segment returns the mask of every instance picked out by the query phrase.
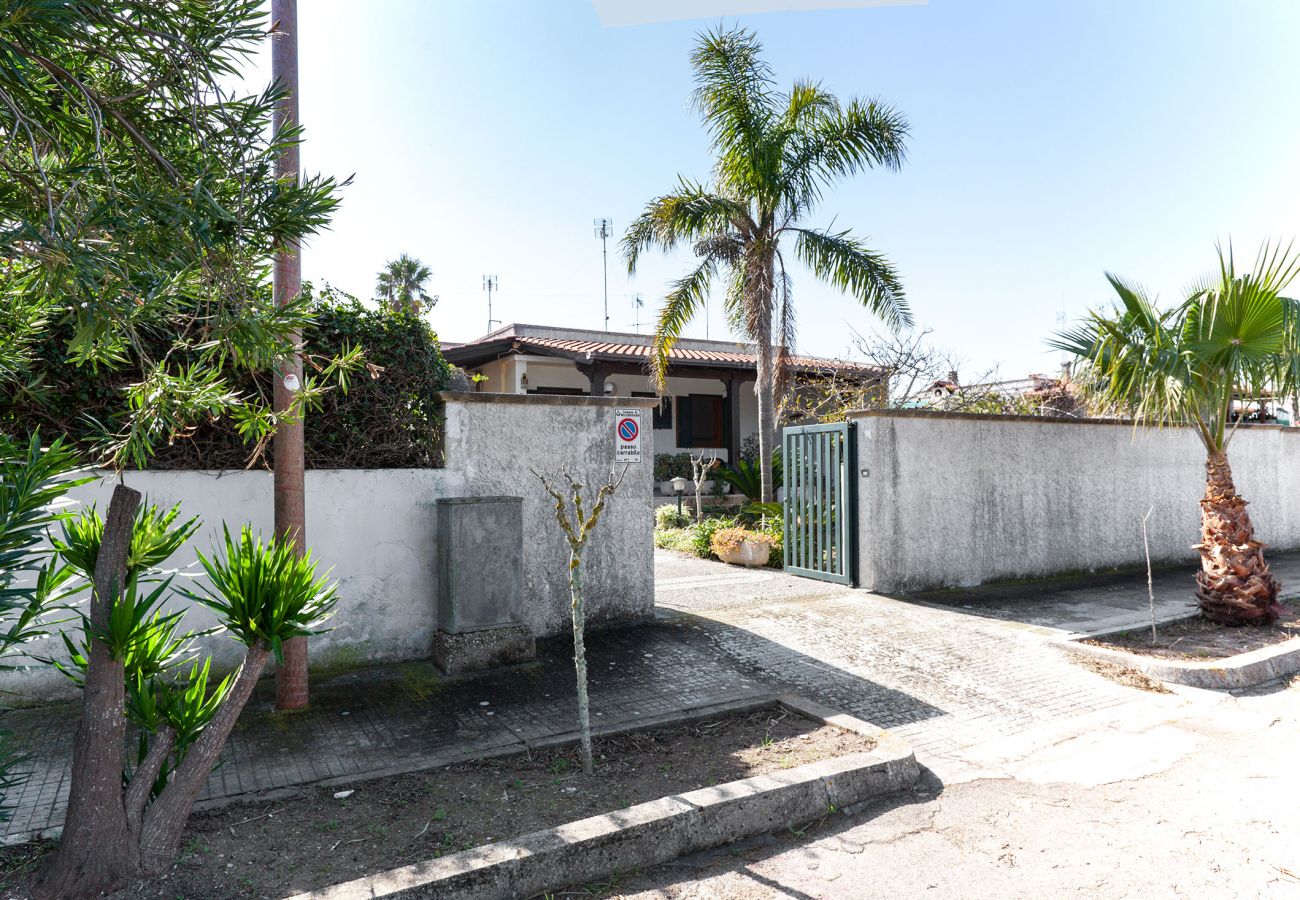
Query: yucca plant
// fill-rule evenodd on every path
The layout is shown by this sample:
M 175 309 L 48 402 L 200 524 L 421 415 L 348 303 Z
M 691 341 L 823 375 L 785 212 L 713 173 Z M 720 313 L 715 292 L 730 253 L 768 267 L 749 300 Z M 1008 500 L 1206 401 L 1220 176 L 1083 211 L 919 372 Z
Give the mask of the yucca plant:
M 197 592 L 187 592 L 192 598 L 211 609 L 233 636 L 248 647 L 265 646 L 282 662 L 282 644 L 291 638 L 320 633 L 336 602 L 336 593 L 327 576 L 317 579 L 310 551 L 299 556 L 292 541 L 277 539 L 265 542 L 245 525 L 237 542 L 224 527 L 224 556 L 210 558 L 199 552 L 198 557 L 210 581 Z
M 164 608 L 173 586 L 156 569 L 196 531 L 197 520 L 182 521 L 178 506 L 161 513 L 155 506 L 139 510 L 139 493 L 118 485 L 104 521 L 93 509 L 66 524 L 59 551 L 95 583 L 80 641 L 64 635 L 69 660 L 58 665 L 83 687 L 83 724 L 74 743 L 73 778 L 64 833 L 52 862 L 33 885 L 38 896 L 63 896 L 65 883 L 118 883 L 165 868 L 173 859 L 188 815 L 271 654 L 280 657 L 285 640 L 319 632 L 337 602 L 334 584 L 318 576 L 311 555 L 298 556 L 292 543 L 278 539 L 264 541 L 245 526 L 236 540 L 223 525 L 224 540 L 212 556 L 198 555 L 208 581 L 183 594 L 214 611 L 221 628 L 246 647 L 240 670 L 218 681 L 212 677 L 210 659 L 195 657 L 195 633 L 181 630 L 182 613 Z M 123 760 L 127 723 L 138 729 L 136 751 L 128 762 Z
M 82 474 L 79 458 L 61 439 L 43 448 L 38 432 L 22 443 L 0 434 L 0 670 L 12 668 L 11 658 L 20 646 L 47 633 L 53 612 L 61 607 L 72 589 L 73 568 L 60 564 L 47 545 L 49 528 L 68 514 L 65 505 L 67 491 L 92 479 Z M 4 800 L 9 792 L 23 783 L 26 776 L 18 770 L 25 755 L 17 750 L 10 734 L 0 729 L 0 821 L 8 820 L 11 810 Z
M 1090 312 L 1081 324 L 1058 335 L 1052 344 L 1087 361 L 1083 376 L 1106 402 L 1132 415 L 1141 425 L 1189 425 L 1199 437 L 1206 451 L 1206 488 L 1201 504 L 1200 570 L 1197 575 L 1197 602 L 1204 616 L 1222 624 L 1264 624 L 1274 622 L 1282 610 L 1277 601 L 1280 586 L 1270 570 L 1244 501 L 1235 489 L 1227 451 L 1241 416 L 1235 404 L 1288 395 L 1296 389 L 1300 358 L 1300 304 L 1281 295 L 1300 270 L 1300 260 L 1286 247 L 1264 244 L 1251 272 L 1238 273 L 1231 250 L 1218 249 L 1218 271 L 1193 288 L 1186 300 L 1171 309 L 1160 310 L 1141 288 L 1114 275 L 1106 275 L 1119 300 L 1115 309 Z
M 164 511 L 153 505 L 141 508 L 136 515 L 127 562 L 128 578 L 157 566 L 177 552 L 193 535 L 199 524 L 197 516 L 178 524 L 181 507 L 177 504 Z M 104 529 L 104 522 L 94 505 L 64 522 L 62 539 L 54 542 L 61 557 L 80 571 L 88 578 L 93 577 L 93 571 Z

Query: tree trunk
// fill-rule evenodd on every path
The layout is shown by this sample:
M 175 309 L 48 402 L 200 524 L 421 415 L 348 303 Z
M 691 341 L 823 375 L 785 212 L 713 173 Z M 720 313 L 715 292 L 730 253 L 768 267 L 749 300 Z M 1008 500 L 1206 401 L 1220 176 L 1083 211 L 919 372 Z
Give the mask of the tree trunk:
M 293 539 L 298 555 L 305 553 L 304 419 L 306 409 L 299 403 L 292 422 L 278 423 L 274 438 L 274 505 L 276 534 Z M 299 111 L 297 0 L 272 0 L 270 21 L 278 24 L 278 33 L 272 41 L 272 75 L 287 91 L 273 114 L 273 133 L 297 126 Z M 282 710 L 306 708 L 309 700 L 308 646 L 306 637 L 294 637 L 283 643 L 283 663 L 276 671 L 276 708 Z M 298 243 L 290 240 L 279 248 L 274 261 L 273 290 L 276 304 L 282 306 L 297 299 L 301 291 L 301 263 Z M 296 350 L 278 364 L 273 383 L 273 405 L 278 414 L 293 410 L 295 397 L 303 382 L 302 354 Z M 276 161 L 276 176 L 297 181 L 300 175 L 299 142 L 289 142 Z M 291 336 L 295 346 L 301 344 L 301 333 Z M 284 382 L 291 377 L 297 386 L 291 388 Z
M 581 594 L 581 556 L 579 550 L 573 550 L 570 557 L 569 570 L 574 647 L 574 655 L 577 689 L 577 703 L 580 733 L 580 755 L 584 774 L 592 776 L 593 772 L 589 703 L 587 686 L 588 678 L 585 650 L 585 610 Z
M 125 730 L 123 662 L 112 658 L 102 641 L 92 637 L 83 693 L 83 713 L 74 738 L 70 793 L 62 836 L 53 858 L 32 884 L 35 897 L 52 898 L 92 896 L 128 883 L 139 871 L 139 853 L 127 824 L 122 788 Z M 95 627 L 106 627 L 113 603 L 124 587 L 135 513 L 140 501 L 140 492 L 119 484 L 112 495 L 94 571 L 90 618 Z
M 1280 587 L 1263 556 L 1264 543 L 1255 540 L 1253 525 L 1246 509 L 1247 503 L 1237 494 L 1226 454 L 1211 453 L 1206 460 L 1207 482 L 1202 507 L 1202 541 L 1196 546 L 1201 556 L 1201 568 L 1197 575 L 1197 602 L 1203 614 L 1212 621 L 1226 625 L 1271 624 L 1283 611 L 1277 600 Z
M 764 504 L 774 501 L 773 460 L 775 430 L 775 385 L 774 360 L 771 343 L 770 314 L 764 317 L 765 326 L 756 337 L 758 362 L 755 389 L 757 395 L 761 500 Z
M 167 787 L 146 811 L 140 836 L 139 857 L 143 871 L 154 873 L 165 870 L 176 855 L 183 832 L 194 803 L 205 784 L 236 721 L 247 702 L 264 668 L 270 652 L 262 646 L 247 647 L 244 661 L 229 693 L 216 713 L 191 746 Z

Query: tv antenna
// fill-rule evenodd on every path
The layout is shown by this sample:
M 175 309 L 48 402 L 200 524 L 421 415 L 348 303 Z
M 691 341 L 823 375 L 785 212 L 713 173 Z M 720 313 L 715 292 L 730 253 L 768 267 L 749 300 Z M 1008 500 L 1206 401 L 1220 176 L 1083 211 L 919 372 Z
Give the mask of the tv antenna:
M 487 292 L 488 300 L 488 322 L 487 333 L 491 333 L 493 324 L 501 324 L 499 320 L 495 320 L 492 316 L 492 295 L 494 291 L 498 289 L 499 284 L 497 275 L 483 275 L 483 288 Z
M 632 302 L 634 310 L 635 318 L 634 326 L 635 332 L 639 334 L 639 314 L 644 305 L 641 294 L 637 293 L 632 295 Z
M 603 217 L 593 219 L 595 237 L 601 238 L 604 275 L 604 318 L 605 330 L 609 332 L 608 289 L 607 246 L 607 240 L 612 234 L 612 219 Z

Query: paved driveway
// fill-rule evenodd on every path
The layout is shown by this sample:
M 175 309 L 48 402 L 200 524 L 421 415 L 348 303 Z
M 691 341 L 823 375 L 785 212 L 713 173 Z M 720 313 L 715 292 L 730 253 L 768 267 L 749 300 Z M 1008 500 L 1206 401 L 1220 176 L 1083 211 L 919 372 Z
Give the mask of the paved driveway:
M 1082 717 L 1125 716 L 1125 707 L 1162 702 L 1091 673 L 1068 660 L 1049 639 L 1090 625 L 1140 622 L 1146 611 L 1145 583 L 1131 598 L 1132 614 L 1116 616 L 1123 595 L 1108 586 L 1075 587 L 1071 603 L 1057 603 L 1054 595 L 1033 591 L 1019 603 L 1020 618 L 975 614 L 961 606 L 981 606 L 980 591 L 965 592 L 945 598 L 951 605 L 910 602 L 766 570 L 748 571 L 659 550 L 656 559 L 657 598 L 661 619 L 686 620 L 709 635 L 720 653 L 773 679 L 906 736 L 931 767 L 996 759 L 997 749 L 985 760 L 974 747 L 1004 743 L 1028 731 L 1054 731 Z M 1001 598 L 1002 610 L 1017 607 L 1013 598 Z M 1056 622 L 1052 609 L 1068 610 Z
M 657 560 L 661 616 L 686 619 L 709 633 L 722 653 L 761 668 L 908 737 L 926 773 L 915 793 L 812 828 L 807 835 L 772 837 L 681 860 L 622 881 L 616 895 L 646 900 L 663 898 L 1158 897 L 1300 897 L 1300 786 L 1294 774 L 1296 738 L 1300 733 L 1300 688 L 1278 683 L 1234 696 L 1185 688 L 1164 696 L 1122 686 L 1071 664 L 1050 641 L 1072 632 L 1141 624 L 1148 616 L 1145 579 L 1098 579 L 957 592 L 907 602 L 769 573 L 748 573 L 663 553 Z M 1156 579 L 1158 616 L 1184 615 L 1190 575 L 1168 572 Z M 1285 584 L 1300 584 L 1300 555 L 1276 555 L 1271 560 Z

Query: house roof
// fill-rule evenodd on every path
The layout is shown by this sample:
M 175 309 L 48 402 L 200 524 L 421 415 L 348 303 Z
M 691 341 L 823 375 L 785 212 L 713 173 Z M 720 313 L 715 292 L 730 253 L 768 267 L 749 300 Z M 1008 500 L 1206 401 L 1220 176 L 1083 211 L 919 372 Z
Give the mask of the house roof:
M 577 362 L 609 362 L 647 364 L 651 354 L 651 337 L 647 335 L 569 329 L 513 324 L 468 343 L 444 346 L 444 354 L 451 362 L 464 366 L 478 365 L 509 353 L 532 353 L 571 359 Z M 672 367 L 692 368 L 697 367 L 756 369 L 757 357 L 751 346 L 729 342 L 683 339 L 668 352 Z M 878 373 L 875 367 L 846 361 L 804 356 L 792 356 L 788 363 L 793 369 L 809 373 L 841 372 L 873 376 Z

